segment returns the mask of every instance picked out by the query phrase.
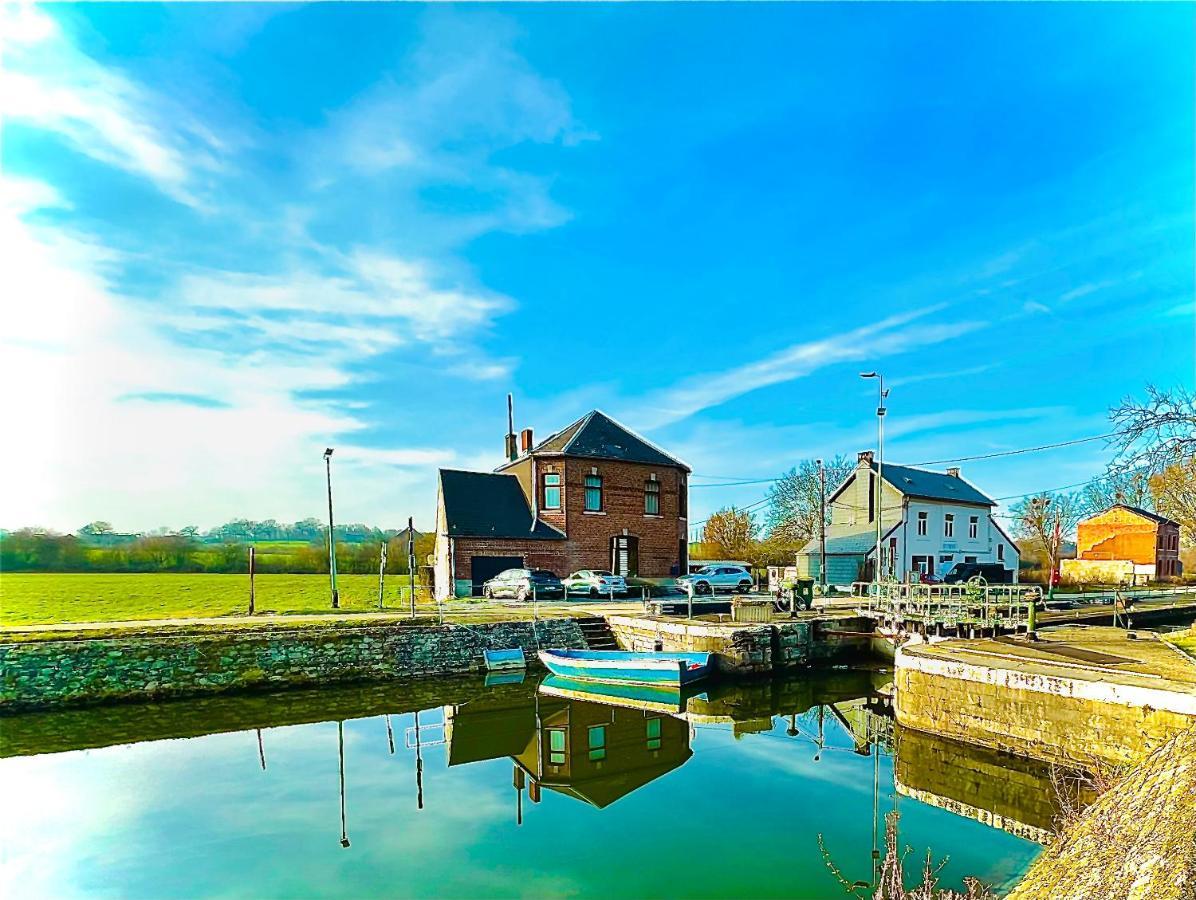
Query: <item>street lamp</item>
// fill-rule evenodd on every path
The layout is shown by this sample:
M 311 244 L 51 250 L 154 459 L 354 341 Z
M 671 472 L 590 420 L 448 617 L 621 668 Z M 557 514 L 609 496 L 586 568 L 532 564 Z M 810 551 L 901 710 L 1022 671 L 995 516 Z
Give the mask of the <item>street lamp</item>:
M 878 378 L 878 404 L 877 411 L 878 433 L 877 483 L 875 504 L 876 508 L 876 557 L 874 571 L 874 581 L 879 585 L 882 575 L 882 555 L 883 519 L 882 505 L 883 499 L 883 469 L 884 435 L 883 423 L 886 412 L 885 402 L 888 392 L 884 389 L 883 376 L 877 371 L 860 373 L 860 377 L 866 379 Z
M 326 464 L 328 500 L 329 543 L 330 573 L 332 608 L 339 608 L 339 599 L 336 578 L 337 574 L 336 565 L 334 531 L 330 462 L 333 452 L 333 448 L 327 448 L 324 452 L 324 457 Z

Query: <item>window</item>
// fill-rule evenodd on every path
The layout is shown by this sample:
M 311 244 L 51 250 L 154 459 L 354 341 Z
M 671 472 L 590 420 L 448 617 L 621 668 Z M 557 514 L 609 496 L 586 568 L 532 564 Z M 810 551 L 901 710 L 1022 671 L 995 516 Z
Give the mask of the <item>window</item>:
M 945 514 L 944 519 L 944 536 L 949 538 L 954 536 L 954 514 Z
M 979 519 L 976 515 L 969 518 L 969 539 L 976 539 L 978 536 L 978 527 Z
M 1004 545 L 998 542 L 996 549 L 996 557 L 998 561 L 1004 561 Z
M 564 765 L 566 761 L 566 733 L 564 729 L 557 728 L 547 729 L 549 748 L 549 764 L 558 766 Z
M 939 556 L 939 564 L 947 563 L 951 563 L 953 560 L 953 554 L 943 554 Z
M 587 511 L 601 511 L 603 508 L 603 498 L 602 477 L 595 474 L 585 476 L 585 504 L 584 509 Z
M 603 760 L 606 755 L 606 745 L 605 734 L 606 728 L 603 724 L 598 726 L 593 726 L 588 729 L 588 741 L 589 759 L 594 762 Z
M 644 511 L 646 515 L 660 515 L 660 483 L 655 480 L 649 480 L 645 482 L 644 492 Z
M 924 511 L 920 511 L 917 515 L 917 536 L 926 536 L 928 532 L 928 513 Z
M 543 508 L 547 510 L 555 510 L 561 508 L 561 476 L 557 473 L 544 473 L 543 478 Z
M 646 720 L 646 746 L 648 750 L 660 750 L 662 743 L 662 720 L 659 718 L 650 718 Z

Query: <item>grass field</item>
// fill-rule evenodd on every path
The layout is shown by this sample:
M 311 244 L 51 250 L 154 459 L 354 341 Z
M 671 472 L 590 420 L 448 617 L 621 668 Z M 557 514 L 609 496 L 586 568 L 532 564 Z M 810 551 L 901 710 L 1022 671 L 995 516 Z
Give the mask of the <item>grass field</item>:
M 151 573 L 133 574 L 18 573 L 0 575 L 0 626 L 220 616 L 245 613 L 249 597 L 248 575 Z M 331 613 L 330 584 L 327 575 L 267 574 L 255 578 L 255 606 L 257 613 Z M 341 612 L 378 611 L 377 575 L 342 575 L 338 577 Z M 406 576 L 387 576 L 383 608 L 402 612 L 409 601 L 400 599 L 400 587 L 406 597 Z

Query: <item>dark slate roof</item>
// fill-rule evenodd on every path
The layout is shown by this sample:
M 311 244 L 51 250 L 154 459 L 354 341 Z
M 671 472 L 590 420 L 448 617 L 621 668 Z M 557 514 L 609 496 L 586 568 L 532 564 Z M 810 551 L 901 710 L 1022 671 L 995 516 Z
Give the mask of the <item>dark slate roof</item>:
M 448 536 L 458 536 L 558 540 L 565 538 L 563 534 L 540 520 L 536 520 L 534 530 L 530 507 L 516 477 L 511 475 L 440 469 L 440 488 L 443 499 Z
M 558 453 L 573 456 L 677 467 L 691 471 L 685 463 L 669 455 L 645 439 L 600 411 L 595 410 L 538 444 L 531 453 Z
M 994 506 L 995 502 L 962 478 L 942 473 L 886 463 L 883 467 L 883 479 L 908 496 L 925 499 L 955 501 L 961 503 Z M 872 468 L 877 469 L 874 461 Z
M 1144 509 L 1126 504 L 1114 504 L 1111 508 L 1121 508 L 1143 517 L 1151 521 L 1161 524 L 1168 524 L 1178 526 L 1178 522 Z

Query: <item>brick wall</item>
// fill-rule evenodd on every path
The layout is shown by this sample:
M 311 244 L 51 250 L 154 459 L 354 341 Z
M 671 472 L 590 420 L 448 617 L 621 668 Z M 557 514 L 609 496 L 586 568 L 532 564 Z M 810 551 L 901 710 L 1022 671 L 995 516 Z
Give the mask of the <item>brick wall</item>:
M 609 568 L 611 564 L 611 538 L 625 534 L 638 538 L 638 574 L 642 577 L 655 578 L 681 574 L 679 555 L 687 537 L 687 522 L 680 515 L 682 494 L 686 489 L 686 474 L 677 468 L 565 457 L 563 461 L 565 470 L 563 501 L 568 538 L 569 570 L 584 568 Z M 585 511 L 584 479 L 593 469 L 603 478 L 603 509 L 598 513 Z M 645 484 L 653 474 L 660 485 L 659 515 L 649 516 L 644 513 Z
M 1156 565 L 1156 575 L 1163 577 L 1177 574 L 1177 567 L 1171 562 L 1179 559 L 1178 530 L 1175 526 L 1153 522 L 1124 509 L 1114 508 L 1080 523 L 1077 529 L 1077 555 L 1078 559 L 1103 560 L 1128 560 L 1138 565 Z

